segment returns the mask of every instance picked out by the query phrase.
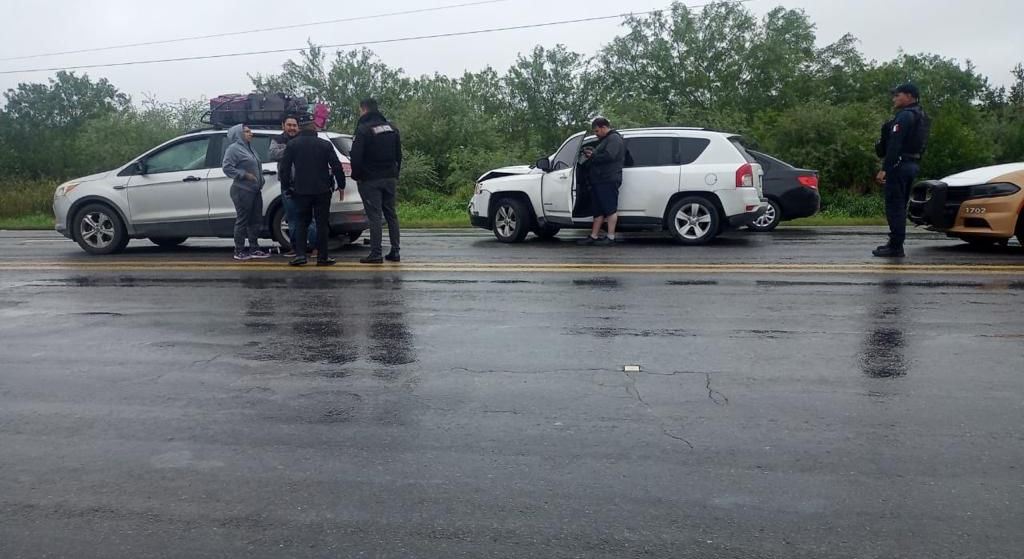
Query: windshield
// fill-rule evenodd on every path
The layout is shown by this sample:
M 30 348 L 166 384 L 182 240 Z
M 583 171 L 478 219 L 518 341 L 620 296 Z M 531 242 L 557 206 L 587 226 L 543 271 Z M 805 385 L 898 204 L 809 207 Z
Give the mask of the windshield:
M 352 137 L 348 136 L 337 136 L 330 139 L 337 149 L 346 157 L 350 157 L 350 154 L 353 141 Z

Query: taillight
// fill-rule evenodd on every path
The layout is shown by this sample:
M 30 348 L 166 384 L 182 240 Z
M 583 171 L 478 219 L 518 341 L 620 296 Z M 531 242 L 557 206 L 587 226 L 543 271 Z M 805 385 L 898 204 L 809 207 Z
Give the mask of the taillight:
M 348 162 L 342 162 L 343 171 L 345 176 L 350 178 L 351 176 L 351 164 Z
M 736 171 L 736 187 L 738 188 L 745 187 L 750 188 L 754 187 L 754 179 L 753 168 L 750 163 L 746 163 Z
M 798 182 L 803 186 L 809 188 L 814 189 L 818 189 L 818 177 L 815 175 L 802 175 L 797 177 Z

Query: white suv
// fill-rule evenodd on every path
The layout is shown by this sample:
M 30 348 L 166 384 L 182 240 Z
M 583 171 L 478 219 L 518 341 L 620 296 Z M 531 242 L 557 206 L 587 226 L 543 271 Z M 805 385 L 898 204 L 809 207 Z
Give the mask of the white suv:
M 754 221 L 765 212 L 767 206 L 762 196 L 763 169 L 744 148 L 736 135 L 693 128 L 647 128 L 620 130 L 629 154 L 619 195 L 619 228 L 623 230 L 668 230 L 679 243 L 694 245 L 707 243 L 726 227 L 742 227 Z M 481 176 L 469 206 L 470 221 L 475 226 L 491 230 L 500 242 L 520 242 L 532 231 L 540 237 L 551 238 L 562 228 L 589 228 L 591 224 L 589 189 L 585 172 L 581 172 L 583 148 L 596 144 L 599 139 L 582 132 L 568 138 L 554 155 L 541 159 L 533 166 L 508 167 L 491 171 Z
M 159 246 L 177 246 L 190 237 L 211 237 L 232 238 L 236 213 L 229 193 L 232 180 L 223 174 L 221 164 L 226 145 L 226 129 L 212 129 L 192 132 L 164 143 L 117 169 L 69 181 L 56 188 L 53 204 L 57 231 L 74 240 L 86 251 L 93 254 L 109 254 L 123 250 L 131 238 L 148 238 Z M 263 172 L 268 178 L 263 190 L 264 209 L 263 236 L 288 247 L 288 229 L 277 176 L 277 164 L 269 161 L 269 143 L 281 131 L 254 128 L 253 147 L 264 163 Z M 354 242 L 368 226 L 362 202 L 354 181 L 349 180 L 342 201 L 338 195 L 333 196 L 330 218 L 331 236 L 346 236 Z M 333 133 L 320 133 L 321 137 L 333 142 L 348 175 L 351 167 L 345 154 L 351 137 Z

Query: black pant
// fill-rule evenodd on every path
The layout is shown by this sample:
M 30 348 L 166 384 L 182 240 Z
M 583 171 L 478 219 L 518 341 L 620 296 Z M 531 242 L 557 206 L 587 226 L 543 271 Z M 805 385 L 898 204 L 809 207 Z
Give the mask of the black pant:
M 308 231 L 311 221 L 315 216 L 317 228 L 317 242 L 318 260 L 328 259 L 329 217 L 332 192 L 313 195 L 302 195 L 296 194 L 293 198 L 296 208 L 298 219 L 297 229 L 291 237 L 297 257 L 307 258 L 307 239 Z
M 398 218 L 395 206 L 397 179 L 377 179 L 375 180 L 366 180 L 359 182 L 359 192 L 363 202 L 370 228 L 371 256 L 382 256 L 382 214 L 388 225 L 391 251 L 396 252 L 400 251 L 400 234 Z
M 903 247 L 906 235 L 907 211 L 911 189 L 919 171 L 918 163 L 910 161 L 903 161 L 892 171 L 886 173 L 886 180 L 884 196 L 887 221 L 890 229 L 889 239 L 889 245 L 893 247 Z

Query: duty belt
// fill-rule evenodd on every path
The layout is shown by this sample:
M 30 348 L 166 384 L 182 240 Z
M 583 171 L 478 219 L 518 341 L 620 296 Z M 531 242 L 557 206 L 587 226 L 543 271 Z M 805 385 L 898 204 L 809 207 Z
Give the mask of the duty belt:
M 901 157 L 903 160 L 914 161 L 920 161 L 921 159 L 921 154 L 902 154 Z

